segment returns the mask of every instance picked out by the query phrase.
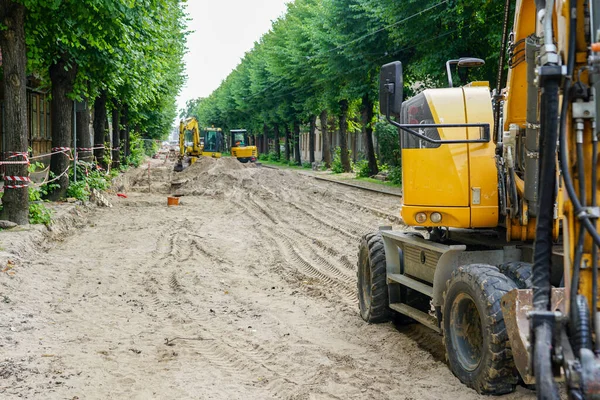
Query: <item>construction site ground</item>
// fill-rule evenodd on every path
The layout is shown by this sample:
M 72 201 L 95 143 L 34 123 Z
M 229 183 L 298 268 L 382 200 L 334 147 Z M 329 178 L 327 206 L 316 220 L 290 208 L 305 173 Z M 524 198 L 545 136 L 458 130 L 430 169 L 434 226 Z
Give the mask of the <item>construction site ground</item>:
M 400 198 L 330 183 L 291 170 L 277 170 L 242 164 L 231 158 L 216 160 L 204 158 L 181 173 L 172 173 L 172 163 L 156 160 L 117 179 L 107 198 L 113 207 L 59 206 L 52 230 L 33 227 L 18 232 L 0 231 L 2 266 L 0 283 L 0 399 L 475 399 L 484 398 L 460 383 L 447 368 L 441 337 L 421 325 L 367 324 L 357 314 L 356 265 L 359 237 L 383 224 L 402 229 L 398 215 Z M 516 392 L 502 399 L 534 399 L 534 393 L 519 386 Z M 180 206 L 167 207 L 167 195 L 180 194 Z

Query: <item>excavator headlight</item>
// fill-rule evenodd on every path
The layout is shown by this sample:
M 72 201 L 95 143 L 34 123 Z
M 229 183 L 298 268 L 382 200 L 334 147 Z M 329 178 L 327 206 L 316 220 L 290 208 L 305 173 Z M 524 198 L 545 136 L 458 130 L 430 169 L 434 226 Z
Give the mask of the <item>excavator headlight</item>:
M 415 215 L 415 219 L 417 223 L 422 224 L 426 222 L 427 220 L 427 214 L 423 212 L 420 212 Z
M 430 216 L 430 218 L 431 222 L 436 223 L 436 224 L 441 222 L 442 218 L 442 217 L 441 213 L 437 212 L 433 212 Z

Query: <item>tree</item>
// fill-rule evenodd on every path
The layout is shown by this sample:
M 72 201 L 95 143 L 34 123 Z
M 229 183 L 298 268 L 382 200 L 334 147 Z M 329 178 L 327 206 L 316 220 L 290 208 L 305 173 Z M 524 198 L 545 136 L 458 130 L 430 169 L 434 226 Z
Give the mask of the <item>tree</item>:
M 327 121 L 328 118 L 326 109 L 321 112 L 321 113 L 319 118 L 320 122 L 322 138 L 322 153 L 323 161 L 326 167 L 330 169 L 331 163 L 331 143 L 329 137 Z
M 351 168 L 348 150 L 347 141 L 347 122 L 348 102 L 345 98 L 339 102 L 340 111 L 339 118 L 340 139 L 341 159 L 342 166 L 344 172 L 350 172 Z
M 0 32 L 0 47 L 2 51 L 2 64 L 4 75 L 3 83 L 5 112 L 5 127 L 6 147 L 4 151 L 8 154 L 14 153 L 19 155 L 10 159 L 14 161 L 26 161 L 24 156 L 27 152 L 26 76 L 26 46 L 24 26 L 25 16 L 25 7 L 17 2 L 9 0 L 0 0 L 0 22 L 3 28 Z M 15 182 L 6 179 L 6 176 L 28 177 L 27 164 L 8 164 L 5 171 L 5 188 L 2 200 L 4 218 L 21 225 L 28 224 L 29 197 L 27 185 L 15 185 Z M 7 186 L 18 186 L 13 188 Z
M 92 157 L 92 151 L 86 149 L 92 148 L 91 134 L 90 129 L 90 115 L 91 111 L 87 99 L 83 102 L 78 104 L 76 119 L 76 125 L 77 149 L 79 154 L 78 159 L 85 161 L 91 161 Z

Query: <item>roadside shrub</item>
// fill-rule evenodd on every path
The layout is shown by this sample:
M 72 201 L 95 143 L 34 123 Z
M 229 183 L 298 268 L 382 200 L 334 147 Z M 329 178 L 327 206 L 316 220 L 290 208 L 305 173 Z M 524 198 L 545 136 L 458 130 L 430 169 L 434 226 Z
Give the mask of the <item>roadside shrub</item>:
M 331 164 L 331 169 L 333 173 L 343 173 L 344 171 L 341 159 L 341 149 L 338 147 L 336 147 L 333 160 Z M 350 159 L 350 165 L 351 171 L 354 167 L 353 162 Z M 351 152 L 349 149 L 348 154 L 349 158 L 351 158 L 352 157 Z
M 139 134 L 134 132 L 130 132 L 130 155 L 124 158 L 125 164 L 133 166 L 137 168 L 143 161 L 146 155 L 144 142 Z
M 89 200 L 92 189 L 103 191 L 107 189 L 110 185 L 110 180 L 119 172 L 114 172 L 108 175 L 107 175 L 102 171 L 96 169 L 87 171 L 81 166 L 77 166 L 77 182 L 73 181 L 72 173 L 69 186 L 67 190 L 67 196 L 83 201 Z
M 401 155 L 398 132 L 397 129 L 385 121 L 376 121 L 374 132 L 377 139 L 381 164 L 388 164 L 391 166 L 401 165 Z
M 267 160 L 272 162 L 276 162 L 280 161 L 280 160 L 276 152 L 274 151 L 270 151 L 267 156 Z
M 50 225 L 52 216 L 52 211 L 47 208 L 43 203 L 42 196 L 44 193 L 44 191 L 38 188 L 33 187 L 29 187 L 28 191 L 29 195 L 29 220 L 30 224 L 39 224 Z
M 388 177 L 389 181 L 395 184 L 401 184 L 402 182 L 402 170 L 401 166 L 394 166 L 389 168 Z
M 67 195 L 68 197 L 77 199 L 81 201 L 87 201 L 91 193 L 88 189 L 87 183 L 83 180 L 79 180 L 76 182 L 70 182 L 69 186 L 67 189 Z
M 370 176 L 370 172 L 368 160 L 364 159 L 362 159 L 355 163 L 356 175 L 358 177 L 368 177 Z
M 262 154 L 259 154 L 258 159 L 260 161 L 268 161 L 269 155 L 264 153 L 260 153 Z
M 312 164 L 309 162 L 305 162 L 301 164 L 304 169 L 310 169 L 312 168 Z

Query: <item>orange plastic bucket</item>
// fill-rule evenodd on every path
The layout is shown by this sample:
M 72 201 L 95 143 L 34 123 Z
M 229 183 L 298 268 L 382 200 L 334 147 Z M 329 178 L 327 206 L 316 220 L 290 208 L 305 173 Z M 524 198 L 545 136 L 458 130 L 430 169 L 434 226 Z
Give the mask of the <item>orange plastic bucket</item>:
M 168 196 L 167 201 L 168 206 L 178 206 L 179 204 L 179 197 Z

